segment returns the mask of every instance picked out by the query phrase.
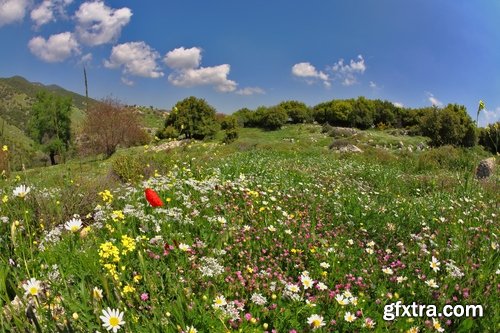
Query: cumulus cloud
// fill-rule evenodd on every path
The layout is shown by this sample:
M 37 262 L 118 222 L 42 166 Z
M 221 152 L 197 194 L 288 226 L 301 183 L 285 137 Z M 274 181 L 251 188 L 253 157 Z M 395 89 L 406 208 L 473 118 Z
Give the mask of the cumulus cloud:
M 428 97 L 428 101 L 432 104 L 432 106 L 442 107 L 443 105 L 443 103 L 439 100 L 431 93 L 427 93 Z
M 80 54 L 79 45 L 74 35 L 70 32 L 65 32 L 63 33 L 57 34 L 50 36 L 47 40 L 39 36 L 31 39 L 28 44 L 30 51 L 39 58 L 47 62 L 60 62 L 68 58 L 74 54 Z
M 335 73 L 336 77 L 340 79 L 343 85 L 348 86 L 352 85 L 357 83 L 357 75 L 363 74 L 366 69 L 366 65 L 364 59 L 362 55 L 358 55 L 357 60 L 351 59 L 349 63 L 350 64 L 346 64 L 342 58 L 332 66 L 330 70 Z
M 25 15 L 29 2 L 28 0 L 0 0 L 0 27 L 23 19 Z
M 157 59 L 161 57 L 158 52 L 157 52 L 144 42 L 131 42 L 117 45 L 112 48 L 110 59 L 104 62 L 105 67 L 110 68 L 116 68 L 123 67 L 123 74 L 152 78 L 158 78 L 164 75 L 157 63 Z
M 500 107 L 498 107 L 494 110 L 490 110 L 484 109 L 480 112 L 479 118 L 479 122 L 480 126 L 485 126 L 489 124 L 496 123 L 494 122 L 500 121 Z
M 330 87 L 329 76 L 322 71 L 318 71 L 313 65 L 308 62 L 297 63 L 297 64 L 293 65 L 292 70 L 292 74 L 297 77 L 306 79 L 307 83 L 311 84 L 317 80 L 321 80 L 325 86 Z
M 234 92 L 237 88 L 237 84 L 234 80 L 229 80 L 228 77 L 230 70 L 230 65 L 226 64 L 210 67 L 200 67 L 201 61 L 201 48 L 195 47 L 187 49 L 183 47 L 179 47 L 169 52 L 165 55 L 164 62 L 175 71 L 168 76 L 169 82 L 176 86 L 183 87 L 191 87 L 203 85 L 207 85 L 214 86 L 214 89 L 219 92 Z
M 84 55 L 83 55 L 80 60 L 80 63 L 87 65 L 91 63 L 93 59 L 93 57 L 92 53 L 88 53 Z
M 31 11 L 30 16 L 34 23 L 37 28 L 43 25 L 56 20 L 56 14 L 65 17 L 66 15 L 65 10 L 66 6 L 67 6 L 73 2 L 73 0 L 45 0 L 41 3 Z
M 84 2 L 75 14 L 77 25 L 76 30 L 81 41 L 90 46 L 94 46 L 108 43 L 116 41 L 120 35 L 123 27 L 128 24 L 132 16 L 132 12 L 129 8 L 113 9 L 107 6 L 101 1 Z
M 133 86 L 134 84 L 135 83 L 131 80 L 125 77 L 122 77 L 121 80 L 122 83 L 128 86 Z
M 395 107 L 402 108 L 404 107 L 404 104 L 399 102 L 394 102 L 392 103 Z
M 191 69 L 199 67 L 201 62 L 201 48 L 193 47 L 188 49 L 181 47 L 168 52 L 165 57 L 164 61 L 170 68 L 182 70 L 183 69 Z
M 236 93 L 237 94 L 247 96 L 249 96 L 257 94 L 265 94 L 265 92 L 262 88 L 258 87 L 245 87 L 245 88 L 237 90 Z
M 378 87 L 376 83 L 372 81 L 370 81 L 369 84 L 370 88 L 375 89 Z

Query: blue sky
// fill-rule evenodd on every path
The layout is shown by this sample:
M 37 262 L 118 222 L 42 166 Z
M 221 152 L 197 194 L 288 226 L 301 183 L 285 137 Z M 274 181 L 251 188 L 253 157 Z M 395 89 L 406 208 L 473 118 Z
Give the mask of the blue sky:
M 0 0 L 0 77 L 21 75 L 32 81 L 58 85 L 80 93 L 84 92 L 82 73 L 83 64 L 87 66 L 90 97 L 99 98 L 113 96 L 126 103 L 171 108 L 178 100 L 191 95 L 204 98 L 220 112 L 230 113 L 242 107 L 254 108 L 260 105 L 272 105 L 288 99 L 300 100 L 310 105 L 335 98 L 367 97 L 385 99 L 410 107 L 457 103 L 465 105 L 474 119 L 479 99 L 484 100 L 487 109 L 480 117 L 480 124 L 500 120 L 500 0 L 422 0 L 416 1 L 382 0 L 237 1 L 233 0 L 201 1 L 128 0 L 124 1 L 30 0 Z

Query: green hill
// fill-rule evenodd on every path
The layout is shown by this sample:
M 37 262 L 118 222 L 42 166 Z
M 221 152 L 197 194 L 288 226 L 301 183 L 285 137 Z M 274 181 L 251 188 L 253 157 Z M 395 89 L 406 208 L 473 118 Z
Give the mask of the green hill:
M 79 120 L 83 119 L 83 115 L 82 111 L 86 106 L 86 97 L 67 90 L 56 85 L 44 85 L 40 83 L 31 82 L 20 76 L 16 76 L 9 78 L 0 78 L 0 116 L 8 123 L 20 129 L 26 134 L 27 125 L 30 115 L 32 104 L 34 103 L 36 95 L 39 91 L 47 91 L 57 95 L 71 98 L 74 106 L 72 118 Z

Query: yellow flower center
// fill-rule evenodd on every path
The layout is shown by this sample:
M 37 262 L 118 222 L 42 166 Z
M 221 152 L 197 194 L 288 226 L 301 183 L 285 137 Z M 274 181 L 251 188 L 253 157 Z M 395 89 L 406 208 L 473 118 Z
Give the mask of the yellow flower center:
M 30 294 L 34 296 L 35 295 L 38 293 L 38 288 L 34 287 L 31 287 L 29 290 Z
M 78 231 L 79 227 L 78 229 L 78 226 L 74 225 L 72 226 L 71 227 L 71 232 L 75 232 Z
M 320 327 L 321 323 L 322 322 L 318 319 L 314 319 L 316 320 L 313 320 L 312 324 L 314 328 L 315 327 L 316 329 L 316 327 Z
M 109 322 L 110 326 L 115 327 L 119 326 L 119 318 L 115 317 L 110 317 Z

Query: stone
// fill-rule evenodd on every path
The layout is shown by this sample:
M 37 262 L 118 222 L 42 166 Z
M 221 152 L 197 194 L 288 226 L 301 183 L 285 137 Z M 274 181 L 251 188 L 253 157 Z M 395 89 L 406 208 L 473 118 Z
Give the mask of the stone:
M 481 160 L 476 169 L 476 178 L 479 179 L 485 179 L 489 177 L 494 173 L 495 169 L 495 157 L 490 157 L 492 158 Z
M 349 144 L 348 145 L 341 147 L 337 150 L 340 152 L 345 152 L 358 153 L 362 153 L 363 151 L 355 145 Z

